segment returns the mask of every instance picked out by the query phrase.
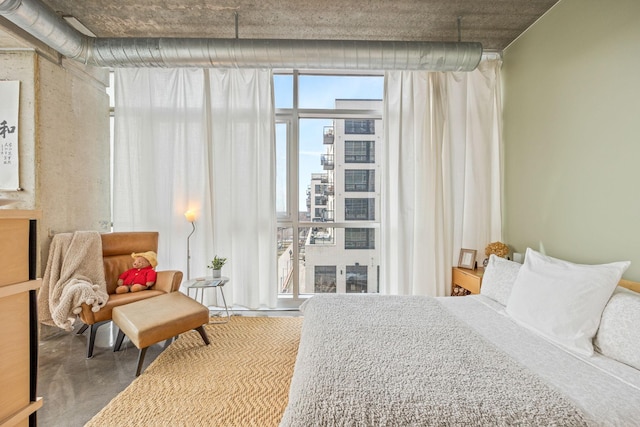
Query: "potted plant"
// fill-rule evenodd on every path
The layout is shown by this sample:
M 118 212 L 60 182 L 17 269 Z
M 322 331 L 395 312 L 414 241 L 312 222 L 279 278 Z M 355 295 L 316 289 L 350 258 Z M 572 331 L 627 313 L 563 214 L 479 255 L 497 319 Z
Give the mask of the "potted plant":
M 221 268 L 223 267 L 227 260 L 227 258 L 223 258 L 216 255 L 212 261 L 211 264 L 206 267 L 212 269 L 212 277 L 215 278 L 220 278 L 221 276 Z

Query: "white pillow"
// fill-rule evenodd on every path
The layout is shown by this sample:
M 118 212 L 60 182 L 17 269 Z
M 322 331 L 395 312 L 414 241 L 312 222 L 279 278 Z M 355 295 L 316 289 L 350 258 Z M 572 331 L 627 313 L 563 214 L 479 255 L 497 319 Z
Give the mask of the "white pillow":
M 482 285 L 480 290 L 480 294 L 484 295 L 506 306 L 514 283 L 522 264 L 499 257 L 492 253 L 482 278 Z
M 640 370 L 640 294 L 618 287 L 603 310 L 599 328 L 594 340 L 595 349 L 606 356 Z
M 624 272 L 629 266 L 630 262 L 619 262 L 597 265 L 580 265 L 546 256 L 529 248 L 526 252 L 525 261 L 519 272 L 506 308 L 507 313 L 520 324 L 541 334 L 555 342 L 579 353 L 591 356 L 593 353 L 592 340 L 598 328 L 603 310 Z

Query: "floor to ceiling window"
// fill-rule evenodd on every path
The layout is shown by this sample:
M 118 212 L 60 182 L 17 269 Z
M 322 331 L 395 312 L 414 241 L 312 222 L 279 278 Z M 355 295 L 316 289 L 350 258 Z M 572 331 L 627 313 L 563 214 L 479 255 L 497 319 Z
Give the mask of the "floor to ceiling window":
M 380 241 L 380 195 L 381 185 L 380 158 L 383 131 L 382 122 L 383 74 L 337 74 L 290 71 L 274 73 L 274 88 L 276 107 L 276 182 L 278 290 L 283 300 L 295 300 L 301 296 L 319 293 L 379 292 Z M 112 125 L 113 121 L 113 72 L 109 92 L 112 104 Z
M 278 247 L 278 285 L 280 296 L 286 298 L 318 293 L 377 292 L 379 288 L 380 232 L 380 156 L 375 154 L 382 152 L 382 112 L 383 78 L 381 74 L 344 75 L 296 72 L 274 73 L 276 112 Z

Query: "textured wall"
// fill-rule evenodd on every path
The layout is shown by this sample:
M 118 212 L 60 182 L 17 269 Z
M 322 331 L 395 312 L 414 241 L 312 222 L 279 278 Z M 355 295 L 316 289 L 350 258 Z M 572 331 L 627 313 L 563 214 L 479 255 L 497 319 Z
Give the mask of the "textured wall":
M 95 77 L 79 70 L 75 63 L 64 61 L 62 67 L 45 60 L 40 60 L 37 89 L 38 109 L 38 125 L 39 131 L 37 181 L 38 205 L 47 220 L 47 234 L 72 230 L 104 230 L 103 224 L 110 224 L 110 180 L 109 103 L 104 81 L 108 76 L 104 70 Z
M 16 198 L 20 201 L 8 207 L 16 209 L 37 209 L 43 211 L 39 229 L 41 275 L 48 255 L 48 247 L 53 233 L 77 230 L 90 230 L 107 231 L 110 226 L 110 179 L 109 102 L 105 88 L 108 83 L 108 70 L 85 69 L 81 66 L 64 60 L 59 65 L 42 58 L 32 51 L 0 52 L 0 79 L 21 80 L 20 109 L 20 137 L 19 144 L 20 166 L 20 184 L 24 191 L 8 193 L 0 192 L 0 196 Z
M 10 208 L 15 209 L 34 209 L 36 205 L 35 184 L 35 173 L 36 155 L 35 150 L 36 126 L 35 122 L 36 110 L 35 92 L 37 55 L 32 51 L 23 50 L 19 51 L 9 51 L 0 53 L 0 80 L 20 81 L 19 130 L 18 150 L 19 160 L 19 182 L 24 191 L 16 192 L 10 192 L 0 191 L 0 197 L 4 197 L 17 200 Z
M 637 73 L 640 67 L 640 3 L 636 0 L 619 0 L 614 7 L 599 0 L 563 0 L 505 51 L 503 73 L 504 83 L 505 203 L 504 237 L 520 253 L 528 247 L 545 250 L 548 255 L 586 263 L 631 259 L 632 264 L 625 277 L 640 281 L 640 201 L 637 188 L 640 181 L 640 80 Z

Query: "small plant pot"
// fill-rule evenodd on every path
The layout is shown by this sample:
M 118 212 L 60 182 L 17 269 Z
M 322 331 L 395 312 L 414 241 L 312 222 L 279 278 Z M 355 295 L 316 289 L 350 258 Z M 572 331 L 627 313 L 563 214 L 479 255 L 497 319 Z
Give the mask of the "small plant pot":
M 212 277 L 215 278 L 220 278 L 221 276 L 221 270 L 218 269 L 218 270 L 213 269 L 212 272 Z

